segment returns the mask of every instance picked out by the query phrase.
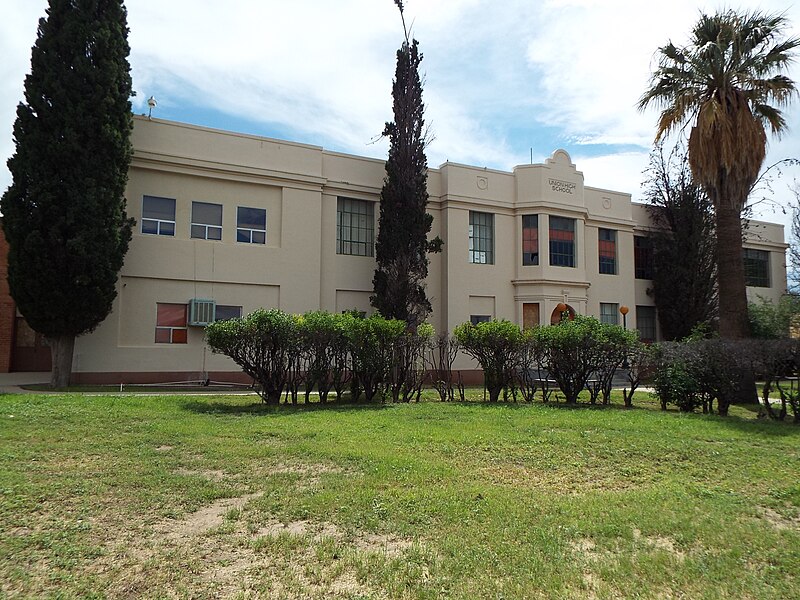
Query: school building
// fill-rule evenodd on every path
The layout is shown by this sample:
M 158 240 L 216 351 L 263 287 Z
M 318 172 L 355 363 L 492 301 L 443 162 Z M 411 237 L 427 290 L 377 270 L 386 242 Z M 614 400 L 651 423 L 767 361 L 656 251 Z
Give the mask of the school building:
M 76 340 L 73 368 L 73 383 L 124 383 L 197 380 L 243 380 L 239 368 L 226 357 L 212 354 L 203 341 L 203 326 L 209 321 L 243 315 L 263 306 L 298 313 L 313 310 L 370 310 L 380 192 L 385 174 L 385 161 L 327 151 L 321 147 L 135 116 L 133 157 L 127 190 L 128 212 L 138 223 L 118 281 L 113 311 L 95 331 Z M 623 325 L 620 308 L 628 307 L 625 326 L 638 329 L 643 339 L 658 340 L 659 333 L 651 286 L 652 259 L 646 236 L 650 224 L 645 206 L 631 202 L 631 194 L 590 187 L 566 151 L 558 150 L 542 164 L 521 165 L 508 172 L 447 162 L 428 173 L 429 213 L 434 217 L 432 235 L 444 239 L 443 253 L 432 255 L 426 290 L 434 308 L 429 320 L 437 331 L 450 330 L 462 322 L 505 318 L 525 327 L 550 323 L 560 302 L 576 313 Z M 783 225 L 751 221 L 744 250 L 750 298 L 759 296 L 777 301 L 787 289 Z M 14 310 L 5 282 L 5 241 L 0 240 L 0 371 L 49 370 L 49 349 Z M 456 366 L 469 371 L 477 366 L 464 356 Z

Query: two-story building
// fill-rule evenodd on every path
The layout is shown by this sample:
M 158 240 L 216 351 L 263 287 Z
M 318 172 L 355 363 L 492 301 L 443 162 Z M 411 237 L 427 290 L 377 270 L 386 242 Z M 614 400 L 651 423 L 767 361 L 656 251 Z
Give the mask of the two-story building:
M 74 382 L 145 382 L 235 378 L 240 371 L 228 358 L 212 354 L 204 343 L 202 322 L 242 315 L 264 306 L 297 313 L 318 309 L 333 311 L 370 309 L 379 195 L 385 173 L 384 161 L 326 151 L 319 147 L 136 116 L 133 136 L 134 154 L 127 191 L 128 212 L 138 223 L 119 280 L 113 311 L 96 331 L 75 341 Z M 639 330 L 643 339 L 659 338 L 653 298 L 648 294 L 652 264 L 645 235 L 650 223 L 645 207 L 631 202 L 630 194 L 589 187 L 565 150 L 558 150 L 545 163 L 519 166 L 509 172 L 449 163 L 428 171 L 429 211 L 434 218 L 432 235 L 444 239 L 443 253 L 431 255 L 427 290 L 434 309 L 428 321 L 438 330 L 451 330 L 461 322 L 506 318 L 525 327 L 550 323 L 562 302 L 576 313 L 595 316 L 604 321 L 622 324 L 621 307 L 629 307 L 625 325 Z M 777 300 L 786 289 L 785 248 L 782 225 L 752 222 L 746 249 L 750 293 Z M 17 317 L 7 368 L 18 370 L 35 367 L 28 344 L 42 344 Z M 474 370 L 475 365 L 464 357 L 457 366 Z

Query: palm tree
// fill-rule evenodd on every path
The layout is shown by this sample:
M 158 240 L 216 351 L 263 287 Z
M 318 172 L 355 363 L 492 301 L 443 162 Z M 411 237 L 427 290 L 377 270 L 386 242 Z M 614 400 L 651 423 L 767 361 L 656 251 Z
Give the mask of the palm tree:
M 782 39 L 788 23 L 783 15 L 769 15 L 758 12 L 741 14 L 728 10 L 711 16 L 702 14 L 693 29 L 689 44 L 681 48 L 669 43 L 658 50 L 658 67 L 652 75 L 649 88 L 638 103 L 640 111 L 652 103 L 662 109 L 655 141 L 691 123 L 688 148 L 690 166 L 694 180 L 704 188 L 714 205 L 716 222 L 719 299 L 719 329 L 721 337 L 733 339 L 747 337 L 749 330 L 744 268 L 742 257 L 742 234 L 741 215 L 751 189 L 758 176 L 766 154 L 766 128 L 778 136 L 787 128 L 780 108 L 786 105 L 796 91 L 794 82 L 781 73 L 793 59 L 793 52 L 800 44 L 799 38 Z

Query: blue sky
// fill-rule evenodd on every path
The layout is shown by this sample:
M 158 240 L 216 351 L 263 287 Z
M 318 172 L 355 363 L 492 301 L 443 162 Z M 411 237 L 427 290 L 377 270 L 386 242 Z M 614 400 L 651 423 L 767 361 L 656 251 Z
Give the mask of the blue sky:
M 406 15 L 424 55 L 426 119 L 434 136 L 427 153 L 431 167 L 447 160 L 505 170 L 530 161 L 542 162 L 558 148 L 567 149 L 588 185 L 629 192 L 637 200 L 656 124 L 656 111 L 639 113 L 634 106 L 647 84 L 657 47 L 671 40 L 683 43 L 700 10 L 714 11 L 718 4 L 675 0 L 668 3 L 620 0 L 406 0 Z M 403 38 L 400 19 L 392 0 L 216 0 L 128 0 L 135 113 L 147 112 L 146 98 L 157 97 L 156 117 L 310 143 L 334 150 L 384 159 L 387 141 L 375 141 L 391 114 L 391 88 L 396 50 Z M 11 181 L 4 163 L 13 150 L 11 135 L 15 106 L 21 100 L 38 18 L 44 15 L 46 0 L 0 0 L 0 184 L 4 190 Z M 781 140 L 771 140 L 767 163 L 800 155 L 800 100 L 786 113 L 791 129 Z M 792 24 L 789 35 L 800 35 L 800 4 L 766 1 L 742 7 L 786 14 Z M 797 173 L 790 170 L 773 187 L 777 201 L 787 205 L 793 198 L 788 188 Z M 787 223 L 779 208 L 766 204 L 759 206 L 759 217 Z M 800 81 L 800 66 L 794 65 L 789 75 Z

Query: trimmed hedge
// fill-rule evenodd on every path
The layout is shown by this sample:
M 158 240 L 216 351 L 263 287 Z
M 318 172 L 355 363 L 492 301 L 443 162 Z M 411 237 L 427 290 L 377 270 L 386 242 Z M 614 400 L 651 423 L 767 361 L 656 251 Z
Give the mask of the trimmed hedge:
M 277 309 L 260 309 L 244 317 L 213 323 L 206 327 L 206 341 L 213 352 L 228 355 L 257 383 L 262 400 L 269 404 L 278 404 L 285 393 L 296 404 L 301 384 L 305 389 L 306 403 L 313 389 L 318 391 L 321 403 L 326 403 L 332 390 L 339 401 L 348 393 L 351 401 L 359 401 L 363 395 L 368 402 L 384 398 L 389 393 L 395 402 L 419 399 L 423 383 L 425 350 L 434 330 L 428 325 L 422 325 L 415 331 L 409 331 L 404 322 L 375 316 L 363 318 L 352 312 L 337 314 L 315 311 L 300 315 L 292 315 Z

